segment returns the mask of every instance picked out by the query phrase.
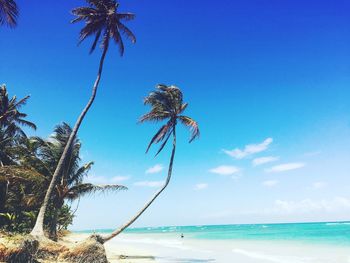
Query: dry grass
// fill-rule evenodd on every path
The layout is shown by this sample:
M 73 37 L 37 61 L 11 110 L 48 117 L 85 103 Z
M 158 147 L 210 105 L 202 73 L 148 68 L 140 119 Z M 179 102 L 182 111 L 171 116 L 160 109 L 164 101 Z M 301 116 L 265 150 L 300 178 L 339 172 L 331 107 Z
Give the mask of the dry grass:
M 59 256 L 59 260 L 63 260 L 68 262 L 77 263 L 89 262 L 100 263 L 108 263 L 108 261 L 106 255 L 105 249 L 101 241 L 99 236 L 92 236 L 75 246 L 71 249 L 70 250 L 63 253 Z
M 100 238 L 97 236 L 93 236 L 74 246 L 71 244 L 59 243 L 51 241 L 39 241 L 30 236 L 24 236 L 18 235 L 12 236 L 6 235 L 8 236 L 0 235 L 0 262 L 17 263 L 21 262 L 30 263 L 54 263 L 52 262 L 61 263 L 82 263 L 86 262 L 101 263 L 108 263 L 105 250 Z

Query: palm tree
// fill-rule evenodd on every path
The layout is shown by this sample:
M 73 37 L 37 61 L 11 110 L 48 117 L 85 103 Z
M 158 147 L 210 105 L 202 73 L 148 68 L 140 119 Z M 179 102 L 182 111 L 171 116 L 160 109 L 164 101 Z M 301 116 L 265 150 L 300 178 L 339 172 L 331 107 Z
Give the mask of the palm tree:
M 75 137 L 73 144 L 68 153 L 68 156 L 65 160 L 59 182 L 56 185 L 50 205 L 50 220 L 46 220 L 49 226 L 49 235 L 51 239 L 57 240 L 57 224 L 58 214 L 64 205 L 66 201 L 73 201 L 87 194 L 92 194 L 96 192 L 100 192 L 126 190 L 125 186 L 113 184 L 114 185 L 96 185 L 89 183 L 85 183 L 84 180 L 87 176 L 94 162 L 89 162 L 81 166 L 80 165 L 81 160 L 80 155 L 81 143 L 79 139 Z M 72 129 L 68 124 L 62 123 L 56 127 L 53 134 L 48 140 L 44 140 L 38 137 L 33 137 L 29 139 L 30 141 L 25 144 L 21 150 L 23 159 L 20 159 L 20 164 L 25 167 L 29 167 L 33 168 L 49 180 L 50 180 L 70 136 Z
M 6 165 L 14 164 L 13 157 L 13 149 L 15 145 L 21 138 L 26 137 L 26 133 L 22 130 L 21 126 L 26 126 L 35 130 L 37 125 L 25 119 L 28 115 L 19 111 L 21 107 L 27 103 L 29 96 L 24 97 L 18 101 L 15 95 L 10 99 L 5 85 L 1 85 L 0 90 L 0 162 L 1 166 Z
M 109 47 L 110 41 L 113 40 L 119 47 L 120 55 L 124 55 L 124 46 L 121 34 L 125 35 L 132 43 L 136 43 L 136 38 L 129 28 L 121 22 L 135 19 L 135 15 L 131 13 L 119 13 L 118 9 L 119 5 L 115 0 L 86 0 L 89 5 L 86 7 L 81 7 L 73 9 L 72 13 L 77 17 L 71 22 L 73 23 L 85 21 L 85 25 L 80 32 L 80 43 L 90 36 L 94 36 L 94 40 L 90 50 L 90 54 L 94 51 L 98 43 L 101 42 L 102 54 L 100 60 L 97 76 L 92 89 L 92 93 L 90 99 L 78 118 L 59 161 L 46 194 L 43 204 L 40 210 L 34 227 L 31 234 L 39 238 L 45 238 L 43 229 L 44 217 L 50 198 L 61 173 L 66 158 L 67 158 L 69 150 L 73 144 L 74 139 L 83 120 L 86 114 L 94 101 L 99 83 L 101 78 L 104 61 Z
M 15 27 L 17 24 L 17 19 L 19 12 L 18 7 L 15 1 L 13 0 L 0 0 L 0 25 L 4 25 L 5 24 L 9 26 L 10 27 Z
M 168 175 L 164 184 L 155 194 L 135 216 L 125 224 L 103 239 L 104 242 L 108 241 L 119 234 L 139 218 L 142 214 L 167 187 L 171 178 L 176 146 L 176 126 L 178 121 L 191 129 L 191 136 L 189 142 L 192 142 L 195 138 L 199 137 L 199 128 L 197 122 L 190 117 L 182 115 L 188 104 L 183 102 L 183 95 L 181 91 L 178 87 L 174 86 L 158 85 L 157 90 L 149 94 L 144 101 L 144 105 L 151 105 L 151 111 L 140 118 L 141 123 L 148 121 L 167 121 L 152 138 L 147 148 L 146 153 L 153 144 L 163 142 L 156 154 L 157 155 L 161 152 L 171 136 L 173 139 L 173 146 L 168 169 Z

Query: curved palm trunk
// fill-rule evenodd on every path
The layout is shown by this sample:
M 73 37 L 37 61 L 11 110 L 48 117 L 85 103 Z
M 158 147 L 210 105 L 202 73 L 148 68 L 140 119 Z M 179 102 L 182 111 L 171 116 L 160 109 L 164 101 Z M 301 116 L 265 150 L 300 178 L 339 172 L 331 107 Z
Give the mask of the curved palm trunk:
M 130 220 L 118 229 L 113 232 L 109 235 L 105 237 L 103 237 L 103 241 L 104 243 L 115 237 L 125 230 L 128 227 L 136 221 L 147 209 L 155 200 L 165 189 L 168 185 L 170 181 L 172 173 L 173 163 L 175 154 L 176 146 L 176 135 L 175 128 L 174 126 L 173 135 L 173 147 L 168 170 L 168 175 L 165 183 L 163 187 L 157 192 L 155 194 L 151 199 L 150 201 L 146 203 L 144 207 Z
M 44 216 L 50 199 L 55 186 L 61 174 L 65 159 L 67 158 L 67 154 L 73 143 L 74 139 L 83 120 L 85 116 L 92 104 L 95 98 L 97 91 L 98 86 L 101 78 L 104 61 L 108 48 L 108 46 L 106 46 L 103 51 L 100 61 L 98 73 L 92 90 L 92 94 L 87 104 L 79 116 L 71 133 L 68 140 L 57 166 L 50 183 L 49 187 L 47 191 L 42 205 L 39 211 L 36 221 L 35 225 L 30 234 L 40 238 L 44 238 L 44 231 L 43 227 L 44 221 Z

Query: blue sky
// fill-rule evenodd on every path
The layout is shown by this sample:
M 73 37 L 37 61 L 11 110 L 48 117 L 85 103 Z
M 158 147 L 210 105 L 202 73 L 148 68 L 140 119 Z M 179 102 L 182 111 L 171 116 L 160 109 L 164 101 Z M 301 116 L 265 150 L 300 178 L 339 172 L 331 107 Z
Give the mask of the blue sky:
M 82 152 L 84 161 L 94 160 L 95 164 L 89 180 L 96 183 L 122 183 L 129 187 L 129 191 L 116 194 L 87 197 L 81 200 L 73 229 L 114 228 L 129 218 L 148 200 L 164 178 L 170 152 L 168 147 L 157 159 L 144 153 L 149 140 L 157 128 L 157 124 L 136 124 L 138 117 L 148 110 L 142 103 L 142 98 L 159 83 L 179 85 L 190 105 L 186 112 L 200 123 L 201 139 L 189 145 L 187 131 L 183 128 L 178 134 L 179 140 L 172 182 L 166 191 L 134 226 L 139 226 L 337 220 L 348 220 L 350 209 L 350 108 L 349 104 L 350 88 L 350 36 L 349 1 L 330 1 L 233 1 L 229 0 L 207 1 L 120 1 L 121 10 L 137 13 L 136 20 L 128 24 L 138 38 L 135 45 L 127 44 L 124 58 L 119 58 L 117 48 L 111 48 L 107 58 L 98 96 L 79 133 L 83 146 Z M 89 41 L 77 47 L 78 32 L 82 25 L 69 25 L 71 17 L 69 10 L 84 3 L 83 1 L 19 1 L 21 14 L 18 27 L 14 30 L 0 28 L 2 57 L 0 65 L 0 81 L 8 84 L 9 93 L 22 97 L 31 93 L 31 98 L 25 110 L 39 127 L 35 135 L 48 136 L 56 124 L 63 121 L 73 123 L 87 100 L 96 74 L 100 51 L 88 56 Z

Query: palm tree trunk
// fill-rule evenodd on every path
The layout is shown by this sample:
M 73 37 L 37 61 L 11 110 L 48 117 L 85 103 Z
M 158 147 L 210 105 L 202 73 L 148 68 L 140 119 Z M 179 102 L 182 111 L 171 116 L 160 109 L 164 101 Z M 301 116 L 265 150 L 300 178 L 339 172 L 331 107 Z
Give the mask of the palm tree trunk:
M 109 235 L 103 238 L 103 243 L 104 243 L 115 237 L 125 230 L 128 227 L 136 221 L 147 209 L 155 200 L 165 189 L 168 185 L 170 181 L 172 173 L 173 163 L 175 154 L 176 146 L 176 135 L 175 128 L 174 126 L 173 133 L 173 147 L 168 170 L 168 175 L 164 185 L 163 186 L 158 192 L 156 192 L 149 202 L 148 201 L 145 205 L 133 218 L 116 230 Z
M 92 94 L 87 104 L 81 113 L 76 122 L 71 134 L 70 135 L 66 145 L 56 168 L 47 191 L 42 205 L 39 211 L 36 221 L 35 225 L 30 234 L 39 238 L 45 238 L 43 226 L 45 213 L 47 209 L 48 204 L 57 181 L 58 181 L 60 174 L 61 174 L 64 162 L 67 157 L 67 154 L 73 143 L 74 139 L 83 120 L 85 116 L 92 104 L 95 98 L 97 91 L 98 86 L 101 78 L 104 61 L 108 48 L 108 46 L 106 46 L 103 51 L 100 61 L 97 77 L 93 86 Z

